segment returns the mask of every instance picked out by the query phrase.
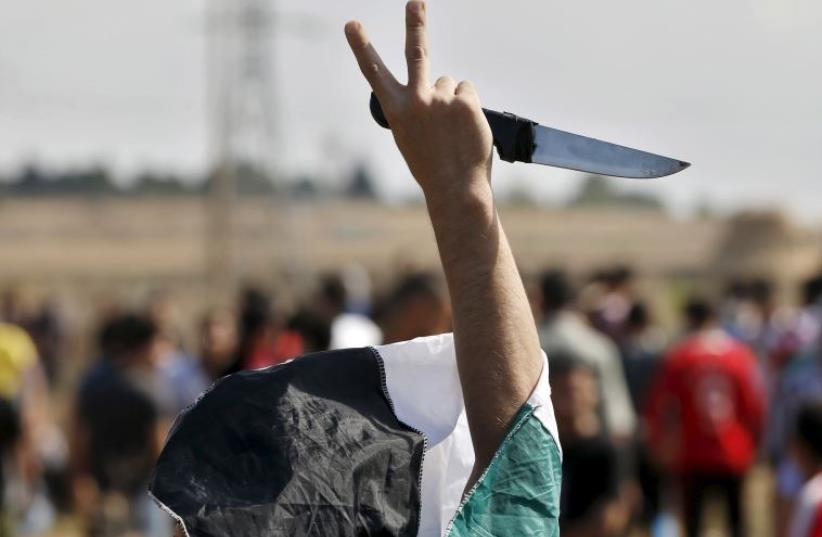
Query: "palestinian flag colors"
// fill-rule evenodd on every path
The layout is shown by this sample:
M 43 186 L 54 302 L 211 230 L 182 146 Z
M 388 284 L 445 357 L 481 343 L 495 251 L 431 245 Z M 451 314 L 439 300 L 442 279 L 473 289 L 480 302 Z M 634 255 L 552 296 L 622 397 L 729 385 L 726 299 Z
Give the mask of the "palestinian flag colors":
M 444 335 L 385 346 L 311 354 L 281 366 L 239 373 L 222 379 L 177 419 L 157 465 L 149 490 L 159 504 L 182 524 L 188 537 L 236 536 L 247 537 L 359 536 L 424 537 L 558 536 L 561 457 L 545 362 L 537 388 L 510 425 L 509 432 L 477 485 L 463 499 L 463 491 L 475 460 L 457 371 L 452 335 Z

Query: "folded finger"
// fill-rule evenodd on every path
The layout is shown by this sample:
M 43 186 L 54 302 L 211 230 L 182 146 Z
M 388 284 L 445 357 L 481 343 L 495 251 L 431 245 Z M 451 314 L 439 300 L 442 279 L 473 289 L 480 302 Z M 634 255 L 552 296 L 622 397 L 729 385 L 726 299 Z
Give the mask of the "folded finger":
M 477 98 L 476 90 L 472 82 L 466 80 L 462 80 L 456 87 L 455 92 L 456 95 L 460 95 L 468 97 Z
M 442 76 L 436 81 L 434 86 L 437 90 L 450 95 L 454 95 L 455 91 L 457 87 L 457 84 L 453 78 L 449 76 Z

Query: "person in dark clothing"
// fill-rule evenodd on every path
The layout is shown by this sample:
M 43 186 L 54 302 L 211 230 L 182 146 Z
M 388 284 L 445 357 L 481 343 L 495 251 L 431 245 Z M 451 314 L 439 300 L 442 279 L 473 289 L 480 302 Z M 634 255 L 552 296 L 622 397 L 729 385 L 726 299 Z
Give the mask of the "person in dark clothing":
M 562 466 L 563 476 L 560 528 L 563 536 L 580 537 L 590 536 L 597 537 L 621 535 L 627 528 L 630 517 L 630 503 L 623 492 L 623 478 L 621 474 L 619 452 L 612 439 L 607 434 L 598 410 L 600 394 L 598 377 L 594 368 L 581 360 L 559 353 L 551 356 L 551 384 L 556 416 L 564 453 Z
M 793 449 L 795 457 L 806 480 L 800 492 L 792 517 L 789 534 L 790 537 L 822 537 L 822 399 L 804 404 L 799 410 L 794 428 Z
M 0 461 L 4 460 L 5 457 L 14 450 L 21 436 L 21 428 L 19 412 L 14 406 L 12 402 L 4 398 L 0 397 Z M 0 464 L 0 519 L 5 517 L 5 464 Z M 0 520 L 0 535 L 4 535 L 3 521 Z
M 317 314 L 309 308 L 300 308 L 290 319 L 288 323 L 288 329 L 293 331 L 300 335 L 303 342 L 305 353 L 325 351 L 329 349 L 331 342 L 331 323 L 322 316 Z
M 653 378 L 662 362 L 666 341 L 662 333 L 654 324 L 648 308 L 643 302 L 637 301 L 631 308 L 625 322 L 625 330 L 619 348 L 628 387 L 634 408 L 637 413 L 641 412 Z M 642 504 L 639 510 L 639 523 L 646 527 L 651 524 L 660 509 L 661 480 L 658 470 L 654 464 L 642 440 L 643 432 L 641 424 L 633 443 L 637 477 L 642 496 Z
M 81 383 L 77 397 L 72 446 L 75 497 L 80 511 L 88 517 L 91 535 L 115 535 L 129 527 L 140 530 L 146 535 L 159 535 L 168 523 L 147 501 L 145 489 L 167 429 L 167 423 L 162 419 L 169 397 L 162 392 L 162 385 L 156 371 L 156 326 L 145 317 L 128 314 L 110 320 L 100 332 L 99 341 L 102 358 L 89 372 Z M 104 505 L 116 498 L 130 506 L 127 514 L 115 523 L 106 518 Z

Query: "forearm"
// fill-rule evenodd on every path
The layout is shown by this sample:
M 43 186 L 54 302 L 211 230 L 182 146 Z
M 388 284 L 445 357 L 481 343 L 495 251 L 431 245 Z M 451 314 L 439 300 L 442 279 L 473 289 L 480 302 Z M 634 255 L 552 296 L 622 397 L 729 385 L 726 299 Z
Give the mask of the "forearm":
M 448 193 L 438 192 L 425 195 L 453 307 L 456 353 L 468 420 L 475 446 L 478 469 L 483 469 L 492 458 L 512 419 L 531 394 L 541 372 L 542 360 L 534 319 L 514 259 L 494 205 L 488 176 L 462 182 L 455 178 L 455 183 L 464 186 Z
M 493 136 L 476 91 L 470 82 L 441 77 L 431 86 L 428 79 L 429 72 L 424 3 L 409 2 L 406 13 L 406 56 L 408 68 L 408 86 L 401 85 L 385 66 L 359 23 L 351 22 L 346 27 L 347 37 L 362 71 L 380 102 L 398 148 L 425 195 L 447 280 L 453 308 L 457 360 L 468 421 L 476 456 L 475 472 L 469 485 L 491 460 L 513 417 L 534 389 L 541 371 L 540 351 L 533 317 L 508 244 L 497 216 L 490 187 L 490 176 Z

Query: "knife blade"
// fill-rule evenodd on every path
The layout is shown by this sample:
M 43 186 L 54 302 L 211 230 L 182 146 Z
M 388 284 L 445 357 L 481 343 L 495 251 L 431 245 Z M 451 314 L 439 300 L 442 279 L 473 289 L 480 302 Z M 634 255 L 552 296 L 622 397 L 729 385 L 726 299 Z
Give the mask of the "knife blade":
M 493 134 L 494 144 L 501 159 L 510 162 L 534 163 L 609 176 L 640 179 L 663 177 L 683 170 L 691 165 L 687 162 L 551 128 L 510 113 L 483 109 Z M 377 123 L 385 128 L 390 128 L 377 97 L 372 92 L 370 103 L 371 114 Z

